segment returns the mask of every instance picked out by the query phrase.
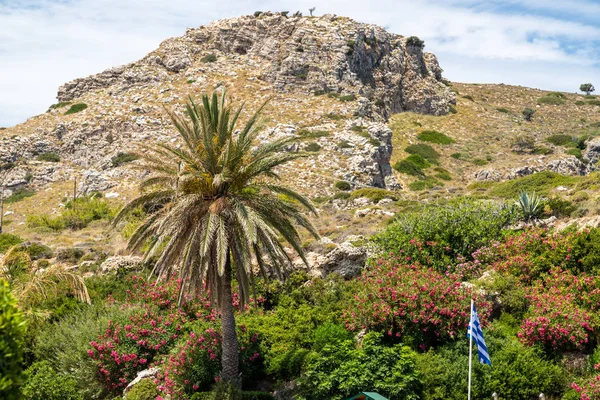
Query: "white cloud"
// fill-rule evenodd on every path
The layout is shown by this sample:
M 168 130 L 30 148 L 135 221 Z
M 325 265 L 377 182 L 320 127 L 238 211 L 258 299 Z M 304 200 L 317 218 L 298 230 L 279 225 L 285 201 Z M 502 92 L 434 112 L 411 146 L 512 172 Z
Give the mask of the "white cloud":
M 598 15 L 599 4 L 595 1 L 521 0 L 494 1 L 472 0 L 380 0 L 374 1 L 334 0 L 317 6 L 317 13 L 336 13 L 388 27 L 391 31 L 406 35 L 416 35 L 426 40 L 427 49 L 438 55 L 448 78 L 461 81 L 502 82 L 553 89 L 574 90 L 582 80 L 600 82 L 599 54 L 598 43 L 592 39 L 600 37 L 600 28 L 590 22 L 589 15 Z M 58 86 L 67 81 L 141 58 L 167 37 L 181 35 L 187 26 L 198 26 L 217 19 L 251 13 L 257 10 L 308 10 L 315 1 L 264 0 L 252 2 L 233 0 L 225 2 L 212 2 L 192 0 L 0 0 L 0 126 L 15 124 L 44 111 L 54 100 Z M 509 3 L 519 7 L 519 12 L 507 13 L 505 6 Z M 573 9 L 581 10 L 576 19 Z

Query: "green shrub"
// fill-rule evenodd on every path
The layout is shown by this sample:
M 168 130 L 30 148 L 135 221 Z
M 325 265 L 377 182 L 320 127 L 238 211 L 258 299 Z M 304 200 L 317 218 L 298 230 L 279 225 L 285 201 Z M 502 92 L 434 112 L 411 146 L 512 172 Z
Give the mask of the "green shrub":
M 448 181 L 452 180 L 452 178 L 449 172 L 446 170 L 440 167 L 433 168 L 435 169 L 433 170 L 436 171 L 435 177 L 443 180 Z
M 573 203 L 565 199 L 561 198 L 557 196 L 553 196 L 545 201 L 544 206 L 544 213 L 548 216 L 565 217 L 569 217 L 578 208 Z
M 200 61 L 204 63 L 210 63 L 218 61 L 216 55 L 211 53 L 212 54 L 205 55 L 207 56 L 202 57 Z
M 317 143 L 315 142 L 311 142 L 305 147 L 305 151 L 312 152 L 317 152 L 321 150 L 321 146 Z
M 554 105 L 561 105 L 565 103 L 564 99 L 560 97 L 548 95 L 545 96 L 537 99 L 537 103 L 539 104 Z
M 472 163 L 478 166 L 483 166 L 488 164 L 488 161 L 483 159 L 476 158 L 472 160 Z
M 194 79 L 189 79 L 185 82 L 187 82 L 187 84 L 192 84 L 196 82 L 196 80 Z
M 338 142 L 337 147 L 341 149 L 352 148 L 354 147 L 351 143 L 346 140 L 340 140 L 342 141 Z
M 383 251 L 397 253 L 402 249 L 405 255 L 424 264 L 445 269 L 457 255 L 470 259 L 473 252 L 490 242 L 500 238 L 502 234 L 502 229 L 514 220 L 514 216 L 509 209 L 497 205 L 478 202 L 464 199 L 460 199 L 444 205 L 431 205 L 417 211 L 402 214 L 398 217 L 387 227 L 385 231 L 374 236 L 373 240 Z M 420 243 L 434 242 L 436 246 L 425 246 L 421 249 Z
M 104 302 L 106 297 L 103 297 L 99 305 L 85 307 L 74 313 L 69 314 L 57 322 L 46 326 L 35 338 L 34 354 L 37 360 L 46 361 L 61 375 L 70 377 L 76 381 L 79 393 L 86 399 L 101 398 L 106 394 L 97 372 L 98 368 L 96 362 L 86 353 L 90 348 L 90 341 L 97 340 L 100 334 L 104 333 L 110 320 L 124 324 L 129 323 L 129 315 L 139 309 L 131 308 L 122 309 L 118 305 L 106 306 Z M 111 292 L 102 294 L 107 297 Z
M 424 173 L 421 167 L 412 162 L 407 159 L 396 162 L 393 167 L 393 168 L 400 173 L 413 176 L 423 177 Z
M 355 132 L 359 133 L 364 132 L 365 128 L 359 125 L 354 125 L 349 129 L 353 132 Z
M 35 191 L 29 190 L 25 188 L 20 188 L 18 189 L 17 189 L 9 196 L 3 201 L 6 203 L 14 203 L 33 196 L 35 195 Z
M 335 186 L 336 189 L 344 191 L 348 191 L 351 190 L 352 186 L 349 182 L 345 181 L 337 181 L 334 186 Z
M 88 108 L 88 105 L 84 103 L 76 103 L 78 104 L 73 104 L 65 113 L 64 115 L 68 115 L 80 112 Z
M 537 398 L 542 391 L 549 398 L 560 398 L 566 388 L 567 374 L 561 367 L 550 361 L 535 347 L 525 347 L 513 337 L 503 335 L 499 328 L 486 330 L 486 342 L 492 361 L 492 367 L 473 361 L 472 397 L 476 399 L 492 398 L 493 392 L 497 393 L 504 399 L 524 399 Z M 423 398 L 434 400 L 464 400 L 468 377 L 468 368 L 463 367 L 468 364 L 468 340 L 460 340 L 434 352 L 430 351 L 419 355 L 417 359 L 417 368 L 423 383 Z
M 534 113 L 535 115 L 536 110 L 529 108 L 525 108 L 522 112 L 523 115 L 525 120 L 527 121 L 531 121 L 533 118 Z
M 83 398 L 78 392 L 77 381 L 68 375 L 63 375 L 56 372 L 48 361 L 41 361 L 33 364 L 26 372 L 27 381 L 22 390 L 24 397 L 29 400 L 82 400 Z
M 53 258 L 54 254 L 53 250 L 49 247 L 38 242 L 29 242 L 18 245 L 16 249 L 17 251 L 21 251 L 29 255 L 30 259 L 33 260 L 44 259 L 48 259 Z
M 506 108 L 500 107 L 501 108 L 496 108 L 497 111 L 503 113 L 510 114 L 511 112 L 510 110 Z
M 347 102 L 354 101 L 356 100 L 356 96 L 353 94 L 349 94 L 351 95 L 347 95 L 341 96 L 337 99 L 342 102 Z
M 452 104 L 448 104 L 448 112 L 452 114 L 456 114 L 458 112 L 456 106 L 455 106 Z
M 111 163 L 113 167 L 117 167 L 123 164 L 128 163 L 134 161 L 138 159 L 138 157 L 136 154 L 119 152 L 114 156 L 111 159 Z
M 537 147 L 533 149 L 533 154 L 542 155 L 547 155 L 555 153 L 553 152 L 555 151 L 551 148 L 545 147 Z
M 322 131 L 318 130 L 316 131 L 312 131 L 305 129 L 303 129 L 298 132 L 298 135 L 302 137 L 303 138 L 312 138 L 314 139 L 322 137 L 327 137 L 331 134 L 327 131 Z
M 5 233 L 0 233 L 0 254 L 4 253 L 10 248 L 23 242 L 23 239 L 16 235 Z
M 473 96 L 469 95 L 464 95 L 463 98 L 471 101 L 475 101 L 474 100 Z
M 438 160 L 441 155 L 428 144 L 414 144 L 405 148 L 405 151 L 410 154 L 418 154 L 432 164 L 436 165 L 440 164 Z
M 587 104 L 590 105 L 600 106 L 600 100 L 591 100 L 587 101 Z
M 425 169 L 430 167 L 431 165 L 427 160 L 420 155 L 418 154 L 412 154 L 406 158 L 406 160 L 414 164 L 420 168 L 421 168 Z
M 428 142 L 445 145 L 455 143 L 455 140 L 440 132 L 433 130 L 425 130 L 418 134 L 418 139 Z
M 457 152 L 456 153 L 452 153 L 451 156 L 453 158 L 459 160 L 463 158 L 463 153 Z
M 566 152 L 566 154 L 572 155 L 581 160 L 583 157 L 581 150 L 576 148 L 571 148 L 573 149 L 568 149 Z
M 19 387 L 22 381 L 22 356 L 23 351 L 22 347 L 25 334 L 25 324 L 22 314 L 18 308 L 16 300 L 12 296 L 9 285 L 5 280 L 0 279 L 0 398 L 8 400 L 17 400 L 21 398 L 19 394 Z
M 342 120 L 347 118 L 345 116 L 334 113 L 329 113 L 325 115 L 327 116 L 326 117 L 332 120 Z
M 143 379 L 131 388 L 124 396 L 123 400 L 155 400 L 158 395 L 160 394 L 157 388 L 152 379 Z
M 392 192 L 384 189 L 374 188 L 363 188 L 356 190 L 351 193 L 351 199 L 354 199 L 364 197 L 369 198 L 372 202 L 377 203 L 383 199 L 388 198 L 396 201 L 399 198 Z
M 299 382 L 299 389 L 305 398 L 317 400 L 341 400 L 368 388 L 392 399 L 400 399 L 413 400 L 419 399 L 421 386 L 416 370 L 416 353 L 408 347 L 399 344 L 387 347 L 383 344 L 379 333 L 372 332 L 366 334 L 360 347 L 356 347 L 355 343 L 349 340 L 333 345 L 325 345 L 321 351 L 311 353 Z
M 61 158 L 60 157 L 57 153 L 49 152 L 45 153 L 42 153 L 37 156 L 37 160 L 41 161 L 52 162 L 60 162 Z
M 75 247 L 66 247 L 68 248 L 59 249 L 57 252 L 57 261 L 63 262 L 67 262 L 73 264 L 77 263 L 80 259 L 84 256 L 85 252 L 83 249 Z
M 66 102 L 59 102 L 50 106 L 48 111 L 55 109 L 61 108 L 71 104 L 73 102 L 69 101 L 64 101 Z
M 578 100 L 579 101 L 575 101 L 575 105 L 580 106 L 582 106 L 586 104 L 584 101 Z
M 376 101 L 375 99 L 374 105 L 378 107 L 384 107 L 385 105 L 385 101 L 382 99 L 377 99 Z
M 491 195 L 504 198 L 515 198 L 521 192 L 535 192 L 542 196 L 548 195 L 549 191 L 559 186 L 573 186 L 577 180 L 573 177 L 563 175 L 553 172 L 547 171 L 543 171 L 533 174 L 499 183 L 493 186 L 490 192 Z
M 319 90 L 316 90 L 312 93 L 316 96 L 321 96 L 327 93 L 327 90 L 321 89 L 317 89 Z
M 414 191 L 418 191 L 435 188 L 436 187 L 443 186 L 443 183 L 434 178 L 435 177 L 426 176 L 419 180 L 413 182 L 409 184 L 409 188 Z
M 566 146 L 570 144 L 574 141 L 572 136 L 564 134 L 556 134 L 549 136 L 546 140 L 546 141 L 557 146 Z
M 566 99 L 566 95 L 560 92 L 550 92 L 544 97 L 552 97 L 562 99 Z
M 66 203 L 62 214 L 57 216 L 41 215 L 31 215 L 27 216 L 27 226 L 33 228 L 43 228 L 58 231 L 68 228 L 73 229 L 81 229 L 89 225 L 92 221 L 104 219 L 109 220 L 113 217 L 114 211 L 106 200 L 95 196 L 86 196 Z
M 407 46 L 411 46 L 415 47 L 424 48 L 424 41 L 420 39 L 416 36 L 411 36 L 407 38 L 406 42 Z

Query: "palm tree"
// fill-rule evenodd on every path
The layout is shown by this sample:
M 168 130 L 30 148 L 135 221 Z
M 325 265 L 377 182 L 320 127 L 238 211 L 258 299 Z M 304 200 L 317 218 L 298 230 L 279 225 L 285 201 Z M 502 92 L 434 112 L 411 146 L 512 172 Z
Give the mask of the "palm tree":
M 254 284 L 253 263 L 265 278 L 272 269 L 281 277 L 281 266 L 292 261 L 281 242 L 287 242 L 304 260 L 297 225 L 306 228 L 314 237 L 318 235 L 311 223 L 303 214 L 303 209 L 316 213 L 309 199 L 284 186 L 278 185 L 277 167 L 305 155 L 284 151 L 294 139 L 283 139 L 257 145 L 258 118 L 264 104 L 238 132 L 235 127 L 243 107 L 234 111 L 226 104 L 224 91 L 220 98 L 216 93 L 202 96 L 202 104 L 198 105 L 190 98 L 186 104 L 184 117 L 169 111 L 171 119 L 181 138 L 181 146 L 175 146 L 162 143 L 140 155 L 143 161 L 142 167 L 154 173 L 141 184 L 141 194 L 126 205 L 115 218 L 114 225 L 141 207 L 151 211 L 128 241 L 128 248 L 132 251 L 144 250 L 146 260 L 157 258 L 153 272 L 162 280 L 177 272 L 184 283 L 180 295 L 206 290 L 219 308 L 222 332 L 222 363 L 221 380 L 239 386 L 238 345 L 232 301 L 232 280 L 235 275 L 242 304 L 247 301 Z

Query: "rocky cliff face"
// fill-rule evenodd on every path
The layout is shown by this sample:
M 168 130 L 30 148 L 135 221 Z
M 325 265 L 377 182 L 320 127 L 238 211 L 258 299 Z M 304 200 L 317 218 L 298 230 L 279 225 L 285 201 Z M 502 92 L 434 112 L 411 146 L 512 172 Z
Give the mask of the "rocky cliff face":
M 455 102 L 454 93 L 441 83 L 441 69 L 434 54 L 423 52 L 422 42 L 415 38 L 408 38 L 390 33 L 378 26 L 358 23 L 347 18 L 328 15 L 316 18 L 288 17 L 281 13 L 264 13 L 257 16 L 248 16 L 217 21 L 196 29 L 188 29 L 184 36 L 164 41 L 158 49 L 138 62 L 109 70 L 97 75 L 69 82 L 59 89 L 58 101 L 74 100 L 91 91 L 108 88 L 120 93 L 134 87 L 170 80 L 173 73 L 182 74 L 202 67 L 206 56 L 233 57 L 234 62 L 248 65 L 260 70 L 259 79 L 271 83 L 277 91 L 328 92 L 360 98 L 358 113 L 362 116 L 385 119 L 392 113 L 408 111 L 437 115 L 448 113 L 448 105 Z
M 382 123 L 393 113 L 407 111 L 443 116 L 456 96 L 442 83 L 441 70 L 434 55 L 424 52 L 420 40 L 389 33 L 377 26 L 359 23 L 346 18 L 328 15 L 321 17 L 289 17 L 281 13 L 264 13 L 260 15 L 221 20 L 195 29 L 188 29 L 182 37 L 169 39 L 141 60 L 67 83 L 58 89 L 58 103 L 47 112 L 10 131 L 0 149 L 0 162 L 9 163 L 27 159 L 10 172 L 8 192 L 27 185 L 38 188 L 49 183 L 78 178 L 80 193 L 109 190 L 130 178 L 140 178 L 129 167 L 116 165 L 111 161 L 118 153 L 133 151 L 142 143 L 177 140 L 163 108 L 178 109 L 188 95 L 194 96 L 220 88 L 226 88 L 236 103 L 246 102 L 248 111 L 256 109 L 265 99 L 272 98 L 272 107 L 264 112 L 269 120 L 261 140 L 269 140 L 282 135 L 293 135 L 305 140 L 293 149 L 318 148 L 313 157 L 299 162 L 283 174 L 289 182 L 311 195 L 332 194 L 335 180 L 348 180 L 354 187 L 371 186 L 386 188 L 400 188 L 393 177 L 390 159 L 392 152 L 392 131 Z M 57 153 L 61 159 L 60 164 L 36 160 L 36 156 L 44 153 Z M 88 107 L 80 113 L 64 113 L 72 103 L 83 103 Z

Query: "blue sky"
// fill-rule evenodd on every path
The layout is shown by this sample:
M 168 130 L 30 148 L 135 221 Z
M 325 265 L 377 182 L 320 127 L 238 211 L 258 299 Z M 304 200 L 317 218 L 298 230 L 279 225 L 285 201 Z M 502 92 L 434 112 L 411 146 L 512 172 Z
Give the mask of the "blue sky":
M 310 7 L 317 6 L 315 14 L 333 13 L 348 16 L 360 21 L 379 24 L 398 34 L 418 36 L 425 40 L 427 50 L 437 55 L 447 78 L 454 81 L 478 83 L 502 83 L 573 92 L 584 82 L 593 82 L 600 89 L 600 0 L 371 0 L 338 0 L 323 2 L 296 0 L 243 0 L 212 1 L 196 0 L 0 0 L 0 126 L 11 126 L 43 112 L 54 102 L 58 86 L 67 81 L 99 72 L 107 68 L 137 60 L 158 46 L 161 41 L 169 37 L 182 35 L 186 27 L 196 27 L 213 20 L 261 11 L 300 10 L 307 14 Z

